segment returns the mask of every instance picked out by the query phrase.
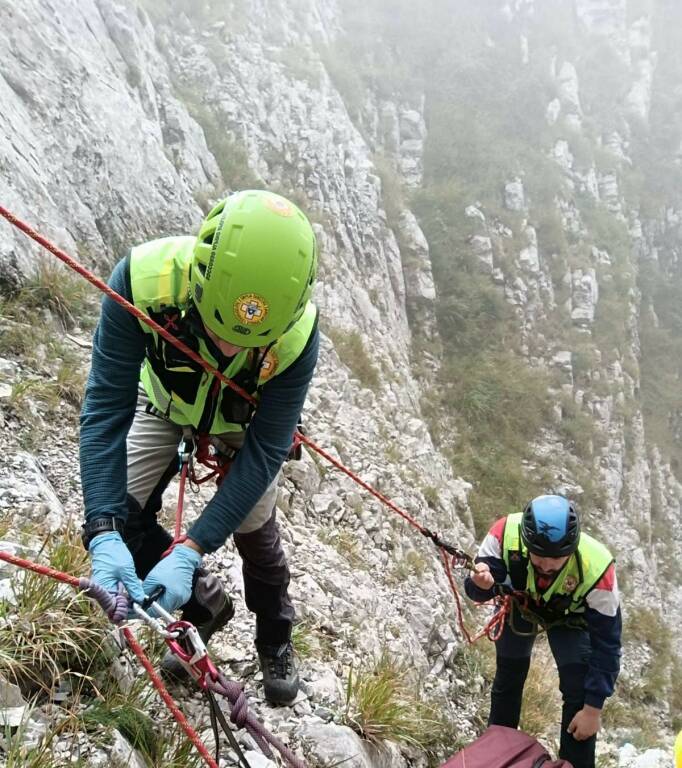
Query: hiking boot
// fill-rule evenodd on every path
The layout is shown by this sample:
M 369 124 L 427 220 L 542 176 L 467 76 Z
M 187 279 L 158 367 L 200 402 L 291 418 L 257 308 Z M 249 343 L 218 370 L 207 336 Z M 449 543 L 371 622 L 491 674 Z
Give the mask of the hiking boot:
M 295 663 L 293 647 L 290 641 L 280 646 L 271 647 L 263 646 L 258 649 L 259 660 L 263 676 L 264 694 L 267 701 L 274 704 L 289 704 L 293 702 L 299 692 L 299 680 L 297 668 Z
M 183 607 L 181 618 L 195 625 L 202 640 L 207 644 L 212 635 L 223 628 L 234 616 L 234 604 L 217 577 L 203 568 L 198 568 L 195 574 L 191 599 Z M 191 677 L 185 668 L 171 652 L 167 652 L 161 663 L 161 672 L 167 679 L 177 682 L 184 682 Z

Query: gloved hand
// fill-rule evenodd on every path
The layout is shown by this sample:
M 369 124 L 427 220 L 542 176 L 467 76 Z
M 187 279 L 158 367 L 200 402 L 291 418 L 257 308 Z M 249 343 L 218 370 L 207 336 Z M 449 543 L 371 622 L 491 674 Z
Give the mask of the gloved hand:
M 159 604 L 166 610 L 171 613 L 189 600 L 192 590 L 192 584 L 194 572 L 202 564 L 202 556 L 192 548 L 179 543 L 173 549 L 170 554 L 161 560 L 149 573 L 143 583 L 142 588 L 148 596 L 159 586 L 165 587 L 165 592 L 158 600 Z
M 132 600 L 139 603 L 143 602 L 145 597 L 141 582 L 136 573 L 132 555 L 118 532 L 114 531 L 95 536 L 88 545 L 92 561 L 92 579 L 107 590 L 116 593 L 118 589 L 118 583 L 122 582 Z

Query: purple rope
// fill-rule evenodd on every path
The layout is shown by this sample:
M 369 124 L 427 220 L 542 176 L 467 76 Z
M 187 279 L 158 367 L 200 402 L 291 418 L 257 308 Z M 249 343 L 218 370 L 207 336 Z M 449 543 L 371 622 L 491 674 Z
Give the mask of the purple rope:
M 217 681 L 211 684 L 212 690 L 228 699 L 231 707 L 230 719 L 238 728 L 245 727 L 257 743 L 264 755 L 271 759 L 273 755 L 270 745 L 277 749 L 287 763 L 293 768 L 307 768 L 305 762 L 299 758 L 281 741 L 266 729 L 264 725 L 257 719 L 253 713 L 249 712 L 247 702 L 241 685 L 226 678 L 224 674 L 219 672 Z
M 127 618 L 129 607 L 127 594 L 121 589 L 116 593 L 111 592 L 95 582 L 82 576 L 79 580 L 79 588 L 88 594 L 87 595 L 98 603 L 108 617 L 114 624 L 118 624 Z
M 299 758 L 282 742 L 265 728 L 263 724 L 249 711 L 247 700 L 241 685 L 227 678 L 219 671 L 217 681 L 210 681 L 209 685 L 213 691 L 227 698 L 230 705 L 230 719 L 237 728 L 245 728 L 254 739 L 265 756 L 269 758 L 274 757 L 270 746 L 276 748 L 291 768 L 307 768 L 305 762 Z M 79 588 L 100 605 L 108 617 L 116 625 L 127 618 L 129 609 L 129 599 L 121 584 L 117 593 L 113 593 L 87 578 L 81 577 L 79 581 Z

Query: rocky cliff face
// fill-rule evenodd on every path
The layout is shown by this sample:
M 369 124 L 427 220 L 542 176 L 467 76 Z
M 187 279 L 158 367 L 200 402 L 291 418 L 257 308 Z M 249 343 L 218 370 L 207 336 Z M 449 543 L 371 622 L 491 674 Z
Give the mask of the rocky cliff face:
M 442 287 L 433 282 L 429 241 L 409 204 L 410 194 L 429 184 L 424 158 L 429 140 L 425 95 L 362 88 L 353 101 L 330 55 L 347 22 L 343 6 L 327 0 L 232 2 L 227 17 L 203 3 L 69 2 L 56 7 L 35 0 L 0 10 L 0 157 L 3 203 L 104 275 L 126 247 L 145 238 L 194 230 L 209 202 L 236 188 L 256 184 L 276 189 L 304 205 L 314 221 L 323 255 L 316 295 L 325 335 L 321 358 L 306 410 L 307 431 L 333 454 L 429 526 L 471 550 L 475 540 L 468 496 L 477 476 L 459 477 L 448 452 L 453 436 L 432 440 L 433 424 L 422 412 L 423 397 L 435 388 L 443 354 L 437 318 Z M 549 202 L 533 197 L 522 164 L 499 191 L 510 222 L 474 197 L 461 206 L 469 226 L 466 245 L 481 273 L 513 309 L 519 348 L 527 364 L 548 374 L 555 409 L 537 439 L 527 472 L 548 469 L 553 485 L 576 496 L 591 514 L 591 527 L 610 543 L 618 557 L 631 605 L 653 603 L 678 616 L 682 535 L 678 534 L 682 488 L 656 444 L 647 438 L 639 398 L 640 322 L 655 306 L 643 305 L 636 277 L 649 260 L 669 264 L 671 242 L 679 238 L 680 212 L 673 206 L 662 216 L 644 216 L 622 188 L 623 171 L 633 164 L 627 123 L 595 136 L 581 90 L 580 63 L 558 54 L 547 65 L 553 87 L 542 118 L 554 133 L 550 155 L 561 178 L 561 193 Z M 304 694 L 292 713 L 260 708 L 261 714 L 321 762 L 347 758 L 356 766 L 425 764 L 425 755 L 412 747 L 377 753 L 340 725 L 348 668 L 386 650 L 410 663 L 425 692 L 461 733 L 471 733 L 479 672 L 466 661 L 454 623 L 447 582 L 430 547 L 349 481 L 308 458 L 288 467 L 279 505 L 294 570 L 293 593 L 301 617 L 330 641 L 333 651 L 303 660 Z M 5 438 L 15 466 L 0 495 L 1 507 L 16 516 L 46 504 L 62 527 L 79 512 L 74 480 L 46 446 L 19 452 L 37 422 L 54 434 L 41 399 L 31 403 L 32 422 L 17 407 L 17 390 L 27 378 L 57 376 L 51 364 L 28 354 L 1 367 Z M 629 20 L 625 3 L 576 1 L 574 10 L 583 34 L 609 40 L 629 73 L 623 109 L 645 123 L 649 118 L 656 61 L 648 14 Z M 41 256 L 20 234 L 1 224 L 0 277 L 7 287 L 19 283 Z M 218 658 L 249 681 L 254 670 L 250 618 L 244 610 L 217 649 Z M 500 19 L 519 36 L 521 68 L 534 61 L 533 1 L 500 4 Z M 578 196 L 610 211 L 628 238 L 627 254 L 594 237 L 595 220 L 577 201 Z M 614 303 L 614 283 L 628 343 L 605 347 L 596 329 L 605 300 Z M 549 246 L 538 214 L 539 202 L 549 203 L 558 219 L 559 234 L 576 248 Z M 584 456 L 563 431 L 569 411 L 586 417 L 591 425 Z M 631 642 L 625 659 L 633 681 L 646 666 L 649 650 Z M 238 560 L 229 547 L 214 562 L 239 587 Z M 595 143 L 610 162 L 598 164 L 579 155 L 586 141 Z M 63 457 L 76 455 L 75 433 L 69 430 Z M 17 324 L 3 319 L 5 334 Z

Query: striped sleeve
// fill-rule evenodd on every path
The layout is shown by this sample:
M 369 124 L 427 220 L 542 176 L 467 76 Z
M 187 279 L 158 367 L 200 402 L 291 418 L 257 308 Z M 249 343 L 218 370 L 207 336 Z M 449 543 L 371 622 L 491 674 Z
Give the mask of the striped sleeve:
M 618 610 L 620 603 L 615 567 L 613 562 L 597 584 L 587 596 L 586 600 L 588 607 L 606 616 L 614 617 Z
M 503 558 L 503 543 L 505 527 L 507 518 L 501 518 L 494 523 L 480 545 L 475 561 L 477 563 L 482 562 L 488 565 L 496 583 L 503 583 L 507 578 L 507 570 Z M 477 602 L 486 602 L 494 597 L 493 590 L 483 590 L 476 586 L 469 575 L 464 582 L 465 591 L 469 598 Z
M 586 598 L 585 617 L 591 645 L 591 653 L 585 683 L 585 704 L 601 709 L 605 699 L 612 695 L 620 668 L 622 622 L 621 617 L 620 604 L 615 565 L 611 564 L 608 569 Z

